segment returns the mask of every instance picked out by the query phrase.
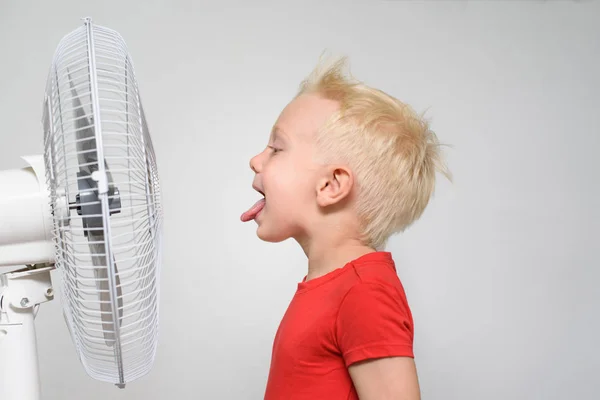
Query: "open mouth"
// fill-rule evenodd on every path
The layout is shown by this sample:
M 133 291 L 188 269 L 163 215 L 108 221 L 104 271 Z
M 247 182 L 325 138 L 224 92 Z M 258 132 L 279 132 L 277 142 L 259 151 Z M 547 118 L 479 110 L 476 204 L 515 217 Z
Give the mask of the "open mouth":
M 259 193 L 264 197 L 266 197 L 264 192 L 258 187 L 254 185 L 253 184 L 253 189 Z

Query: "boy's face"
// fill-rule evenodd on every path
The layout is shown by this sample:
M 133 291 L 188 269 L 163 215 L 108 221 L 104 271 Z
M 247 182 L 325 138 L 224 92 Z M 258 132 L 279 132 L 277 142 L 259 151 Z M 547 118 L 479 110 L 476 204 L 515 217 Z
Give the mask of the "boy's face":
M 274 125 L 267 147 L 260 153 L 251 159 L 250 166 L 255 173 L 253 187 L 264 195 L 264 199 L 242 216 L 243 221 L 255 220 L 258 224 L 257 235 L 263 240 L 276 243 L 293 237 L 299 240 L 308 235 L 312 224 L 319 211 L 316 201 L 319 174 L 322 168 L 315 161 L 315 133 L 337 109 L 337 103 L 311 94 L 305 94 L 295 99 L 285 107 Z

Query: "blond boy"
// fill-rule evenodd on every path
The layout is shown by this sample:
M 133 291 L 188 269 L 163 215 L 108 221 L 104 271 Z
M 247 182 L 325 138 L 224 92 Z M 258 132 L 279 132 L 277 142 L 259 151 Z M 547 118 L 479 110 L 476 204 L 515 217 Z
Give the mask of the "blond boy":
M 411 108 L 383 92 L 369 87 L 346 76 L 344 58 L 326 67 L 318 68 L 302 83 L 298 94 L 283 110 L 273 128 L 267 147 L 250 161 L 250 166 L 255 173 L 253 187 L 265 197 L 240 217 L 244 221 L 256 220 L 257 234 L 264 241 L 279 242 L 292 237 L 300 244 L 308 259 L 308 273 L 298 288 L 281 322 L 275 337 L 265 399 L 327 399 L 420 399 L 420 392 L 413 352 L 414 327 L 411 312 L 391 254 L 382 250 L 390 236 L 405 229 L 421 216 L 434 190 L 436 171 L 445 173 L 436 136 Z

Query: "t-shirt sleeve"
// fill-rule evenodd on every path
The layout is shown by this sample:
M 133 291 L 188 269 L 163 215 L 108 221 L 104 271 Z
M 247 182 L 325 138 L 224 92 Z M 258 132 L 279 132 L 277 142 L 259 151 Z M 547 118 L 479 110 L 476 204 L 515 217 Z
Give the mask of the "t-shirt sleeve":
M 413 350 L 413 328 L 412 317 L 404 296 L 394 286 L 377 283 L 359 283 L 351 288 L 341 303 L 336 324 L 337 341 L 347 367 L 358 361 L 376 358 L 396 356 L 414 357 Z

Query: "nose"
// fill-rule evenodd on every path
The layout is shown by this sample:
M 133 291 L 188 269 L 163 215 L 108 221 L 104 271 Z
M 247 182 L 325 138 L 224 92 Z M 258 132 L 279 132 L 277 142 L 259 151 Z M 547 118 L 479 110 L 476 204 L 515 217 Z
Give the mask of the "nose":
M 259 173 L 259 163 L 258 163 L 260 155 L 255 155 L 257 156 L 252 157 L 249 164 L 251 169 L 254 173 Z

